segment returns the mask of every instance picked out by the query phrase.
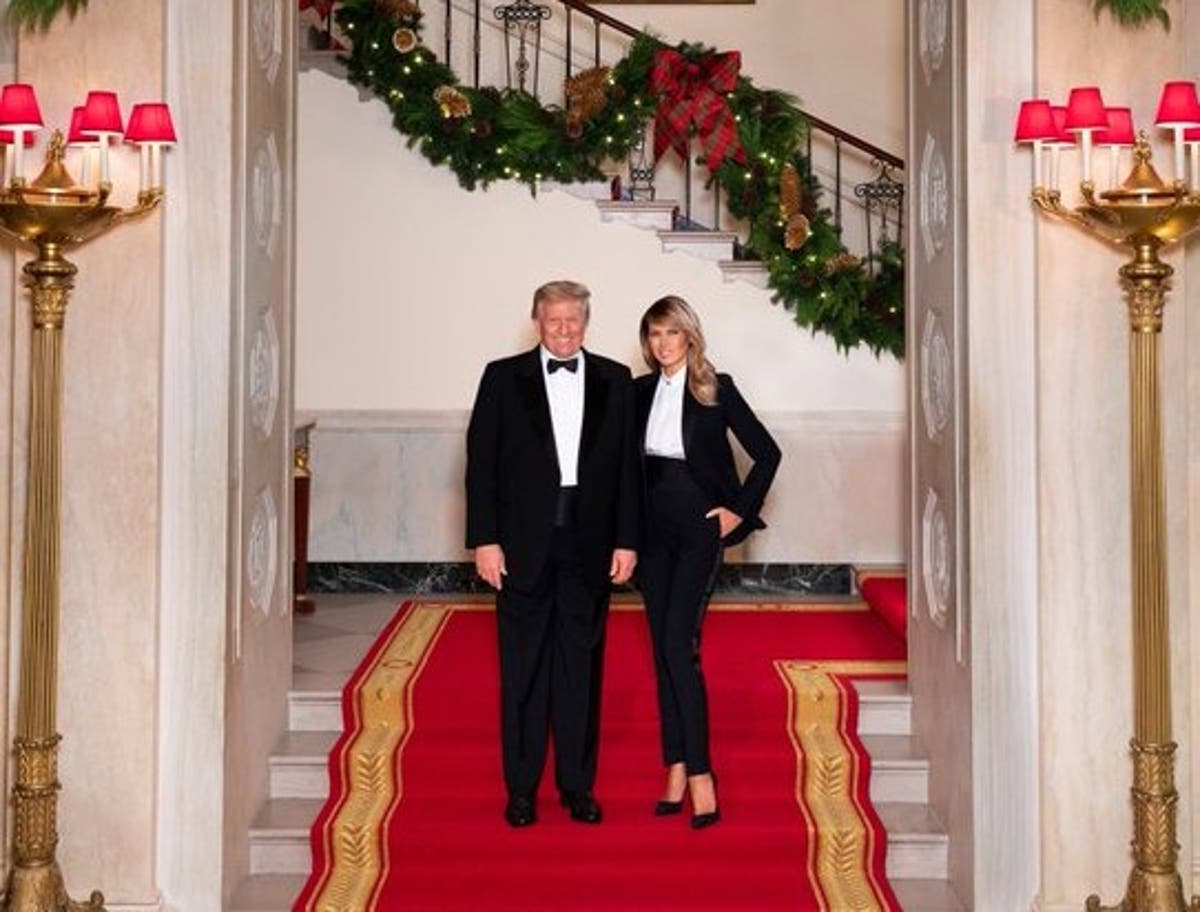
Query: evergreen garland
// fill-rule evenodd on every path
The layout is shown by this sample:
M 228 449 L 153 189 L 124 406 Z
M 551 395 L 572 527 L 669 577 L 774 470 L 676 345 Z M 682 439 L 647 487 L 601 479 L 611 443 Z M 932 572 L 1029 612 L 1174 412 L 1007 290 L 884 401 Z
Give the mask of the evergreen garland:
M 47 30 L 60 11 L 65 9 L 72 18 L 82 9 L 87 6 L 88 0 L 10 0 L 7 13 L 10 22 L 19 27 Z
M 1157 20 L 1168 31 L 1170 27 L 1170 18 L 1164 6 L 1165 0 L 1093 0 L 1093 11 L 1098 19 L 1103 9 L 1109 9 L 1120 25 L 1139 27 L 1153 20 Z
M 580 123 L 559 105 L 544 105 L 526 92 L 461 86 L 455 73 L 419 42 L 422 15 L 418 7 L 403 0 L 346 0 L 335 15 L 353 44 L 349 54 L 339 58 L 346 64 L 350 81 L 368 88 L 390 107 L 394 126 L 433 163 L 449 166 L 465 189 L 484 187 L 497 180 L 513 180 L 535 188 L 546 179 L 563 183 L 604 179 L 603 162 L 626 158 L 645 130 L 658 105 L 648 77 L 661 41 L 641 34 L 607 76 L 607 102 Z M 747 160 L 740 164 L 728 156 L 712 175 L 721 182 L 731 214 L 750 223 L 746 252 L 764 262 L 775 299 L 792 310 L 798 325 L 829 334 L 840 349 L 862 346 L 902 358 L 904 349 L 903 250 L 897 243 L 885 243 L 863 261 L 847 253 L 829 209 L 819 206 L 819 188 L 802 149 L 808 126 L 794 99 L 783 92 L 759 89 L 743 76 L 727 98 Z M 810 235 L 797 251 L 785 248 L 780 212 L 780 171 L 790 162 L 803 178 L 803 212 L 810 225 Z M 694 61 L 713 53 L 697 44 L 683 44 L 677 50 Z

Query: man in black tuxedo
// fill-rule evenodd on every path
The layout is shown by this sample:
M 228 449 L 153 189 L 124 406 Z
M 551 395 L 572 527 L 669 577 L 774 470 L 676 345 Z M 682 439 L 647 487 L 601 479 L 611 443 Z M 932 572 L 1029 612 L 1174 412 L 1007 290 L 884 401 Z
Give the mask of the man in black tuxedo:
M 541 344 L 533 350 L 488 364 L 481 379 L 467 434 L 467 547 L 475 549 L 476 572 L 497 591 L 503 767 L 508 796 L 504 817 L 512 827 L 528 825 L 536 820 L 535 794 L 546 756 L 548 729 L 553 731 L 557 787 L 572 819 L 597 824 L 602 813 L 592 793 L 596 772 L 601 667 L 610 585 L 628 582 L 634 568 L 639 527 L 639 471 L 631 374 L 626 366 L 581 349 L 589 315 L 589 291 L 579 283 L 560 281 L 541 286 L 534 295 L 532 315 Z

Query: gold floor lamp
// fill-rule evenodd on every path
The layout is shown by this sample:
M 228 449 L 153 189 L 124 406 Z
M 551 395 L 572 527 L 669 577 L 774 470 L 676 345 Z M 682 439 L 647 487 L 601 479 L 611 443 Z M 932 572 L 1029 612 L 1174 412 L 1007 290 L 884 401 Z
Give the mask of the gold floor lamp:
M 1032 201 L 1041 212 L 1069 222 L 1133 255 L 1118 271 L 1128 298 L 1130 331 L 1131 481 L 1134 734 L 1131 743 L 1133 759 L 1134 864 L 1123 900 L 1112 912 L 1200 912 L 1200 896 L 1187 905 L 1178 866 L 1174 757 L 1176 748 L 1171 731 L 1170 650 L 1158 360 L 1158 345 L 1167 283 L 1174 270 L 1159 259 L 1159 249 L 1186 238 L 1200 223 L 1200 196 L 1196 191 L 1200 167 L 1200 107 L 1194 82 L 1166 83 L 1155 122 L 1161 128 L 1174 130 L 1176 180 L 1167 186 L 1150 164 L 1150 149 L 1144 131 L 1135 138 L 1130 108 L 1105 107 L 1098 87 L 1073 88 L 1066 106 L 1057 107 L 1040 98 L 1021 103 L 1015 140 L 1033 144 L 1035 179 Z M 1079 147 L 1082 203 L 1072 209 L 1063 205 L 1058 184 L 1058 155 L 1066 147 Z M 1097 194 L 1092 174 L 1093 147 L 1109 149 L 1111 188 Z M 1117 185 L 1119 160 L 1124 148 L 1132 148 L 1134 165 L 1126 180 Z M 1102 912 L 1099 896 L 1091 895 L 1086 903 L 1087 912 Z M 1191 183 L 1185 172 L 1185 153 L 1191 148 Z
M 62 337 L 68 298 L 77 269 L 62 254 L 129 219 L 153 210 L 162 199 L 161 152 L 176 139 L 166 104 L 135 105 L 125 127 L 113 92 L 92 92 L 72 117 L 70 144 L 80 148 L 84 186 L 76 184 L 64 165 L 67 144 L 58 130 L 49 142 L 43 171 L 28 185 L 22 174 L 23 149 L 43 123 L 31 85 L 6 85 L 0 98 L 0 141 L 4 146 L 6 180 L 0 193 L 0 234 L 17 245 L 35 249 L 38 256 L 23 267 L 32 298 L 31 383 L 19 697 L 14 748 L 16 762 L 11 866 L 0 909 L 24 912 L 103 911 L 104 897 L 96 890 L 85 903 L 69 899 L 56 858 L 59 736 L 56 725 L 59 589 L 61 407 L 63 392 Z M 135 205 L 126 209 L 109 205 L 109 141 L 122 137 L 141 146 L 141 184 Z M 94 165 L 97 171 L 94 183 L 88 177 Z

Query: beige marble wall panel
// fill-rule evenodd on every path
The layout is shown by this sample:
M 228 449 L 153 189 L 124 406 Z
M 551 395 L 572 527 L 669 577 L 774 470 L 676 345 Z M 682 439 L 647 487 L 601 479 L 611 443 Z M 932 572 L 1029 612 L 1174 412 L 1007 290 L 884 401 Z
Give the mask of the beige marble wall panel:
M 24 470 L 16 465 L 18 459 L 24 464 L 25 445 L 18 443 L 26 434 L 20 391 L 27 388 L 26 374 L 18 369 L 17 350 L 27 348 L 28 336 L 24 334 L 25 321 L 19 320 L 18 313 L 27 309 L 27 299 L 18 279 L 15 250 L 5 246 L 0 252 L 0 365 L 6 365 L 0 372 L 0 733 L 7 748 L 15 729 L 15 703 L 16 687 L 10 680 L 10 669 L 15 667 L 18 624 L 15 619 L 20 603 L 20 542 L 23 534 Z M 0 31 L 0 80 L 6 83 L 15 80 L 14 48 L 12 38 Z M 0 869 L 7 866 L 9 813 L 0 816 Z M 6 750 L 6 762 L 0 765 L 0 794 L 8 796 L 12 761 Z
M 309 557 L 314 561 L 414 562 L 470 560 L 462 545 L 465 510 L 463 483 L 467 413 L 453 412 L 317 412 L 312 448 L 313 477 Z M 783 461 L 763 511 L 769 528 L 726 556 L 729 560 L 755 562 L 842 562 L 896 564 L 904 560 L 904 416 L 874 413 L 809 414 L 765 413 L 761 415 L 783 450 Z
M 254 0 L 237 4 L 234 99 L 233 354 L 235 365 L 232 388 L 231 455 L 230 629 L 226 697 L 224 893 L 227 899 L 249 867 L 248 828 L 267 794 L 267 759 L 283 728 L 287 692 L 291 679 L 292 352 L 295 185 L 295 139 L 296 5 L 286 0 Z
M 973 864 L 971 611 L 967 582 L 968 508 L 965 465 L 967 372 L 965 344 L 966 302 L 962 286 L 964 272 L 963 137 L 960 94 L 965 71 L 961 40 L 966 3 L 955 0 L 913 0 L 907 4 L 909 125 L 908 140 L 907 336 L 910 455 L 909 523 L 910 582 L 909 659 L 915 733 L 930 757 L 930 803 L 945 825 L 950 838 L 949 876 L 956 891 L 965 897 L 973 894 Z
M 1191 857 L 1184 853 L 1181 857 L 1185 889 L 1192 878 L 1188 896 L 1200 893 L 1200 763 L 1194 741 L 1200 730 L 1200 635 L 1200 585 L 1190 569 L 1200 565 L 1200 368 L 1200 283 L 1194 279 L 1200 272 L 1200 244 L 1194 240 L 1188 245 L 1184 263 L 1185 274 L 1192 277 L 1173 308 L 1173 316 L 1183 331 L 1187 372 L 1184 390 L 1186 407 L 1187 437 L 1186 550 L 1182 559 L 1189 572 L 1186 601 L 1190 633 L 1184 673 L 1173 680 L 1189 680 L 1191 763 L 1190 776 L 1186 767 L 1180 767 L 1180 788 L 1185 797 L 1183 803 L 1191 809 Z M 1185 71 L 1189 73 L 1200 71 L 1200 16 L 1184 15 L 1175 27 L 1183 30 L 1185 50 Z
M 1121 896 L 1132 861 L 1128 845 L 1131 830 L 1129 737 L 1132 733 L 1132 695 L 1130 602 L 1128 322 L 1116 271 L 1123 257 L 1067 226 L 1040 222 L 1038 230 L 1038 357 L 1041 679 L 1042 905 L 1046 910 L 1077 909 L 1082 897 L 1095 890 L 1111 903 Z M 1095 21 L 1066 0 L 1039 0 L 1037 7 L 1036 93 L 1064 100 L 1071 85 L 1099 83 L 1109 104 L 1131 103 L 1137 123 L 1150 124 L 1162 82 L 1178 76 L 1184 64 L 1184 32 L 1119 29 L 1106 14 Z M 1169 561 L 1175 680 L 1185 675 L 1188 634 L 1186 524 L 1187 495 L 1185 333 L 1178 316 L 1187 292 L 1183 274 L 1177 274 L 1167 308 L 1161 363 Z M 1175 687 L 1174 731 L 1181 744 L 1179 770 L 1190 769 L 1188 691 Z M 1069 200 L 1079 176 L 1074 155 L 1064 161 L 1062 182 Z M 1190 807 L 1180 807 L 1183 858 L 1190 858 Z M 1172 171 L 1169 149 L 1158 145 L 1155 162 L 1169 180 Z M 1169 2 L 1170 13 L 1180 22 L 1182 5 Z M 1019 98 L 1009 100 L 1010 122 Z
M 1034 217 L 1026 199 L 1032 171 L 1029 156 L 1012 150 L 1008 98 L 1031 95 L 1033 11 L 1029 4 L 971 4 L 966 8 L 964 130 L 967 145 L 965 201 L 967 232 L 970 506 L 970 598 L 972 609 L 974 820 L 982 822 L 975 829 L 973 908 L 984 910 L 1029 910 L 1038 891 L 1040 849 L 1032 834 L 1038 833 L 1037 444 Z
M 115 905 L 157 903 L 153 856 L 156 788 L 158 432 L 160 348 L 161 216 L 123 226 L 72 255 L 80 270 L 66 321 L 63 459 L 63 516 L 59 725 L 64 737 L 61 750 L 60 855 L 70 891 L 78 895 L 98 886 Z M 162 96 L 162 0 L 132 0 L 119 4 L 96 4 L 70 21 L 62 16 L 48 33 L 20 38 L 18 76 L 36 86 L 47 124 L 66 127 L 72 105 L 81 104 L 88 88 L 116 89 L 127 108 L 133 100 Z M 114 201 L 130 203 L 138 187 L 137 158 L 131 151 L 117 149 L 113 157 Z
M 232 209 L 214 202 L 232 199 L 232 100 L 234 45 L 234 0 L 167 4 L 167 96 L 174 106 L 179 144 L 167 157 L 168 198 L 165 207 L 162 446 L 163 452 L 159 733 L 159 796 L 157 863 L 159 885 L 171 909 L 185 912 L 217 912 L 222 909 L 223 805 L 217 798 L 225 789 L 225 683 L 230 462 L 231 289 Z

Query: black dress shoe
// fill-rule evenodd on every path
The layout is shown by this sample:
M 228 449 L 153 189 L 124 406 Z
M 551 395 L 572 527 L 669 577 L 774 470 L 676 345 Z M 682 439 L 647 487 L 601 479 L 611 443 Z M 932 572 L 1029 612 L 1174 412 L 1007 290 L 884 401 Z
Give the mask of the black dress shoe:
M 592 824 L 601 822 L 601 809 L 593 796 L 590 792 L 577 792 L 564 790 L 559 794 L 562 805 L 568 809 L 571 819 L 580 822 Z
M 511 795 L 505 807 L 504 816 L 507 823 L 514 828 L 524 827 L 533 824 L 536 820 L 536 810 L 533 797 L 524 795 Z

